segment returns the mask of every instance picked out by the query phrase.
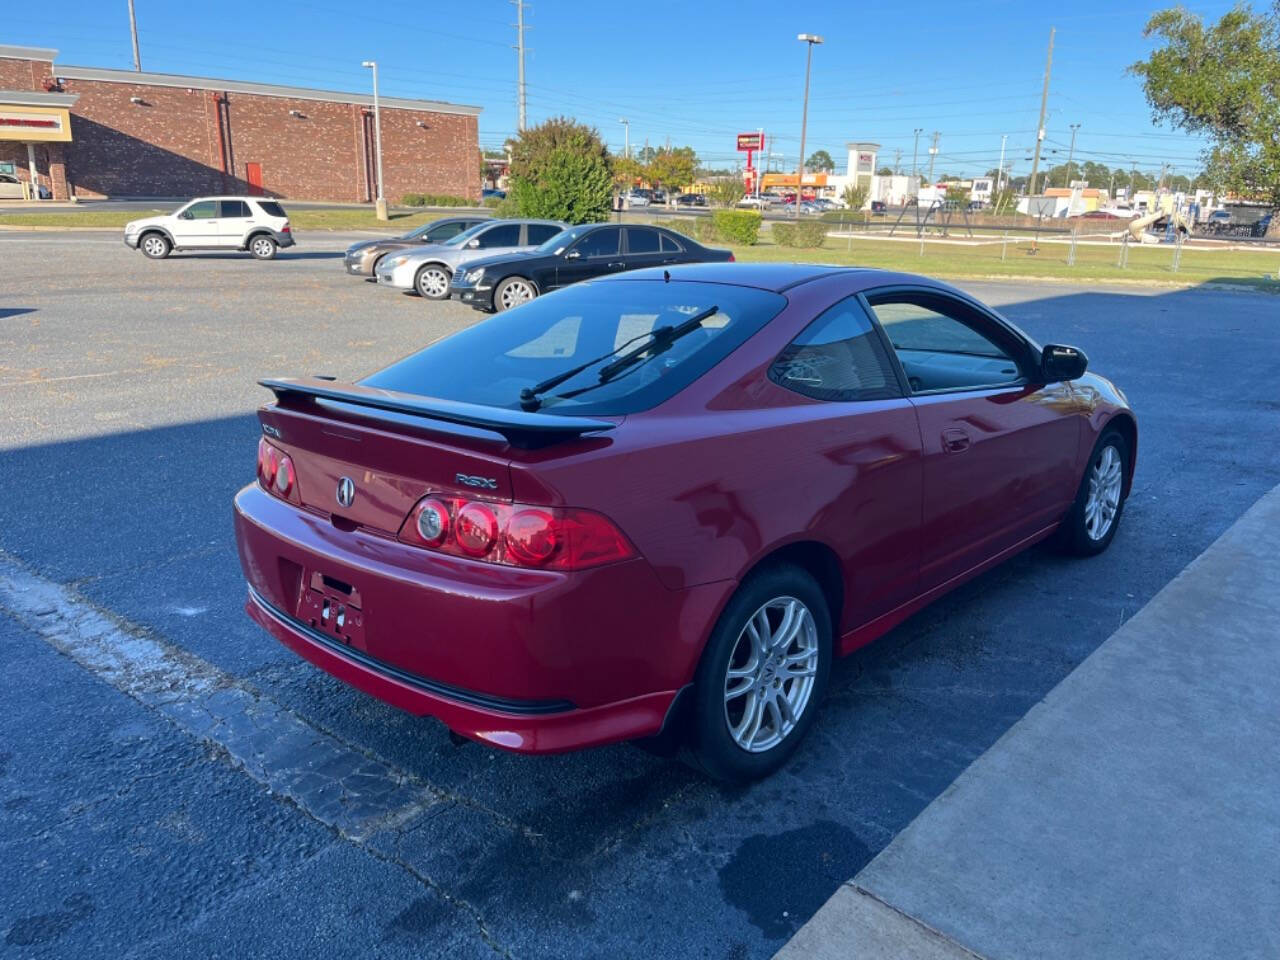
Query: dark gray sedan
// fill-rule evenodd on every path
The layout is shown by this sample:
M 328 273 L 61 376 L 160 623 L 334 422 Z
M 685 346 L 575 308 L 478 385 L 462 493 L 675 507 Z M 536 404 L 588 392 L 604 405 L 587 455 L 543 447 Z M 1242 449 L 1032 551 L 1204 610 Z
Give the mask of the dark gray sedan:
M 400 237 L 372 239 L 354 244 L 347 249 L 344 259 L 344 269 L 347 274 L 365 277 L 372 277 L 378 261 L 388 253 L 411 249 L 426 244 L 439 244 L 478 224 L 487 221 L 491 217 L 476 214 L 443 218 L 423 225 Z

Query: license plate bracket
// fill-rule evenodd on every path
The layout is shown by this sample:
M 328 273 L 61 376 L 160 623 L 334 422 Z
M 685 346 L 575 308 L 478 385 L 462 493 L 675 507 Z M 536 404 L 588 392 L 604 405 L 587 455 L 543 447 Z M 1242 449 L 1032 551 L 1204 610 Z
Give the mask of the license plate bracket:
M 297 610 L 298 618 L 317 630 L 357 649 L 368 652 L 365 640 L 365 616 L 361 594 L 358 589 L 342 581 L 324 574 L 320 571 L 311 570 L 302 578 Z

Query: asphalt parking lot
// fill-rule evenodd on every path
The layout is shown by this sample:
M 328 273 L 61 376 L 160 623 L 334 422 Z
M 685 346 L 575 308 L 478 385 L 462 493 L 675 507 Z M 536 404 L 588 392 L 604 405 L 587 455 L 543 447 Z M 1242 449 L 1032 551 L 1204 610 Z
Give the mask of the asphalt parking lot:
M 769 781 L 728 789 L 628 745 L 543 759 L 454 745 L 438 723 L 399 714 L 308 667 L 248 622 L 231 529 L 231 496 L 253 476 L 261 375 L 360 375 L 481 317 L 467 308 L 389 293 L 343 275 L 337 256 L 351 237 L 305 234 L 274 263 L 226 253 L 146 261 L 109 233 L 1 233 L 0 253 L 0 587 L 0 647 L 6 660 L 0 742 L 0 927 L 4 956 L 290 956 L 767 957 L 970 763 L 1280 478 L 1274 358 L 1280 350 L 1280 310 L 1274 297 L 1209 290 L 1091 289 L 1060 284 L 964 284 L 1038 338 L 1076 344 L 1126 391 L 1140 418 L 1137 477 L 1118 537 L 1104 556 L 1080 561 L 1037 548 L 976 580 L 837 666 L 818 724 L 791 764 Z M 148 671 L 113 669 L 85 651 L 101 637 L 148 645 Z M 314 777 L 296 772 L 314 755 L 328 758 Z

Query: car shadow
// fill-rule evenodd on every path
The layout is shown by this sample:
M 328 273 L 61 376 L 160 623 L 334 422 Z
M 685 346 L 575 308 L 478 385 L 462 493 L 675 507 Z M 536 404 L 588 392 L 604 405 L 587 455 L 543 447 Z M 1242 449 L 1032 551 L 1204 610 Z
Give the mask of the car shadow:
M 251 254 L 246 251 L 212 252 L 192 250 L 188 251 L 174 251 L 169 256 L 173 259 L 231 260 L 250 260 L 254 259 Z M 341 252 L 280 250 L 274 259 L 281 260 L 323 260 L 340 259 L 345 255 Z
M 37 308 L 13 307 L 0 307 L 0 319 L 5 319 L 31 313 L 37 312 Z
M 1075 343 L 1124 388 L 1140 417 L 1137 476 L 1120 531 L 1108 552 L 1088 560 L 1034 548 L 959 588 L 871 645 L 836 663 L 816 725 L 789 764 L 767 781 L 732 788 L 712 783 L 680 764 L 623 745 L 559 756 L 525 758 L 469 743 L 458 747 L 435 721 L 405 715 L 338 682 L 286 651 L 244 616 L 245 591 L 231 531 L 230 504 L 237 488 L 252 480 L 258 421 L 250 414 L 0 451 L 0 473 L 10 491 L 39 491 L 39 496 L 0 497 L 0 548 L 128 621 L 214 664 L 324 730 L 428 784 L 436 800 L 420 815 L 369 840 L 476 909 L 496 941 L 515 945 L 555 937 L 566 955 L 634 955 L 637 942 L 652 956 L 683 955 L 691 943 L 720 943 L 729 957 L 767 956 L 1008 729 L 1280 478 L 1270 359 L 1280 348 L 1273 300 L 1187 290 L 1161 294 L 1093 292 L 1013 299 L 999 309 L 1040 341 Z M 428 917 L 415 931 L 425 944 L 446 921 Z M 669 903 L 660 925 L 636 903 Z M 69 519 L 93 537 L 63 536 Z

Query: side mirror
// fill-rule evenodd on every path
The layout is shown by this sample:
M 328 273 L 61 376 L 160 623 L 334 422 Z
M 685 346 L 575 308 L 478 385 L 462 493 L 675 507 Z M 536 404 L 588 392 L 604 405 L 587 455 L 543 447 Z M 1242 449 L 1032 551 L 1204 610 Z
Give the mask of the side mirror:
M 476 239 L 472 239 L 468 241 L 467 246 L 470 249 L 478 249 L 480 246 L 480 242 L 478 238 Z
M 1041 363 L 1042 374 L 1046 383 L 1053 383 L 1077 379 L 1085 373 L 1088 361 L 1086 355 L 1078 348 L 1062 345 L 1051 344 L 1044 347 L 1042 352 Z
M 180 215 L 180 219 L 187 220 L 193 219 L 193 214 L 189 211 L 185 211 Z
M 581 253 L 576 249 L 571 249 L 564 253 L 564 258 L 568 260 L 577 259 L 581 257 Z

